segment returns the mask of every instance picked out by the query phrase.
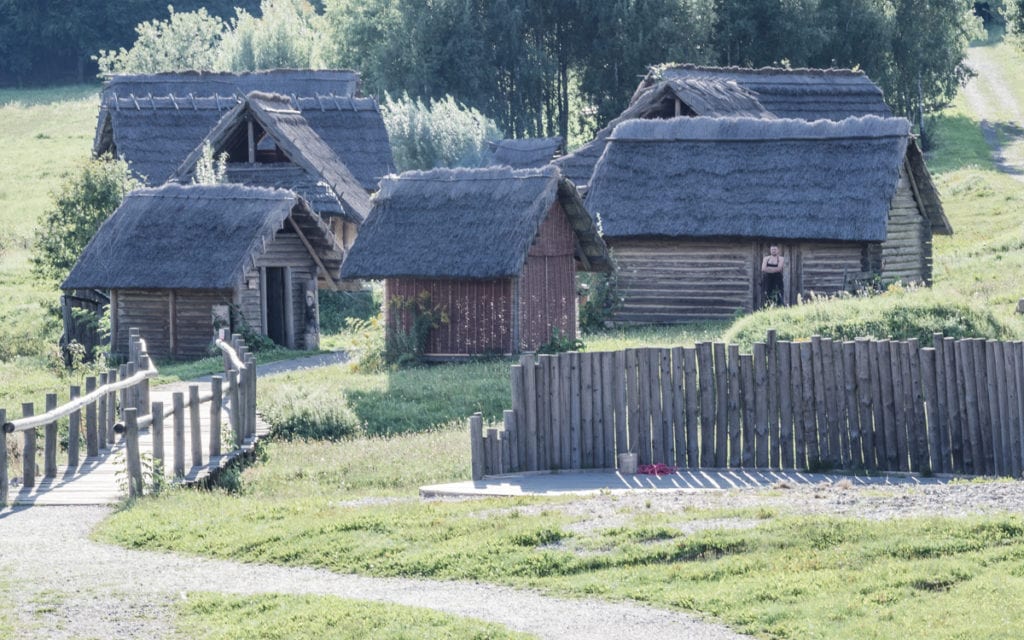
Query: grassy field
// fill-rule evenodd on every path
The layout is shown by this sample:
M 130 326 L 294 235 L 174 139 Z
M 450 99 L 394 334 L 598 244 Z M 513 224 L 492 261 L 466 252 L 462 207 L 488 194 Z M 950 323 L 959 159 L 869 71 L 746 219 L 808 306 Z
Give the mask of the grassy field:
M 496 360 L 364 374 L 342 366 L 278 376 L 260 383 L 259 406 L 281 436 L 263 445 L 258 464 L 226 475 L 226 489 L 205 493 L 173 491 L 137 503 L 105 523 L 97 536 L 124 545 L 373 574 L 475 579 L 541 588 L 559 594 L 633 600 L 717 616 L 743 632 L 775 638 L 1012 637 L 1024 623 L 1024 613 L 998 603 L 1019 600 L 1024 590 L 1024 525 L 1018 517 L 913 519 L 875 523 L 828 517 L 808 518 L 768 512 L 628 513 L 620 524 L 580 533 L 554 500 L 422 503 L 414 496 L 419 485 L 468 477 L 469 461 L 465 416 L 477 410 L 493 421 L 508 404 L 508 361 Z M 681 327 L 620 329 L 583 337 L 591 351 L 631 346 L 688 344 L 746 330 L 752 337 L 770 326 L 784 326 L 796 336 L 858 329 L 897 336 L 939 325 L 966 334 L 1024 337 L 1024 325 L 1013 310 L 1024 288 L 1024 190 L 1021 183 L 996 172 L 977 123 L 962 98 L 931 123 L 936 147 L 928 160 L 956 235 L 935 238 L 935 284 L 932 291 L 895 289 L 880 297 L 813 303 L 800 308 L 754 314 L 739 321 Z M 56 293 L 52 283 L 36 283 L 27 267 L 27 244 L 61 174 L 87 155 L 95 122 L 96 86 L 60 90 L 0 92 L 0 113 L 8 125 L 0 134 L 16 168 L 0 177 L 0 284 L 7 295 L 0 307 L 0 407 L 13 407 L 55 390 L 63 394 L 76 379 L 55 367 Z M 285 637 L 307 628 L 319 636 L 315 612 L 340 619 L 358 614 L 372 621 L 371 636 L 388 637 L 388 629 L 423 618 L 425 638 L 435 624 L 422 614 L 312 598 L 246 598 L 194 593 L 178 607 L 179 629 L 210 629 L 210 637 L 230 637 L 228 629 L 246 620 Z M 506 637 L 501 630 L 453 619 L 437 622 L 440 637 Z M 758 520 L 759 527 L 686 533 L 678 522 L 717 521 L 725 518 Z M 163 367 L 168 380 L 208 372 L 217 362 Z M 999 64 L 1018 68 L 1023 60 L 1016 51 L 1001 45 L 992 50 Z M 16 622 L 0 613 L 0 635 L 17 632 Z M 1010 88 L 1024 105 L 1024 78 Z

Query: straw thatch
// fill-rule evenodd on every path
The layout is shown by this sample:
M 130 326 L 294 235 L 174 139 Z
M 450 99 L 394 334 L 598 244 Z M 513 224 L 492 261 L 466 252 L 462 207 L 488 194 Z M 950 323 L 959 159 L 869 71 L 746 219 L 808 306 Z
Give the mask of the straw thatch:
M 245 273 L 290 217 L 313 247 L 329 272 L 328 276 L 336 283 L 342 255 L 327 227 L 303 200 L 290 191 L 231 185 L 184 185 L 169 184 L 162 187 L 140 189 L 127 195 L 121 206 L 103 223 L 62 285 L 62 289 L 231 289 L 239 285 Z
M 550 137 L 546 138 L 510 139 L 488 142 L 490 153 L 488 164 L 494 166 L 509 166 L 513 168 L 533 168 L 543 166 L 551 162 L 558 150 L 562 145 L 562 137 Z
M 714 79 L 733 82 L 756 95 L 758 102 L 771 113 L 781 118 L 842 120 L 849 117 L 872 115 L 889 118 L 893 113 L 885 102 L 881 89 L 863 72 L 846 69 L 793 69 L 771 68 L 753 69 L 734 67 L 704 67 L 685 64 L 681 65 L 664 65 L 654 68 L 638 89 L 638 93 L 647 85 L 666 80 L 675 82 Z
M 766 119 L 677 118 L 669 120 L 633 120 L 617 126 L 595 171 L 587 198 L 587 207 L 602 220 L 604 237 L 731 237 L 884 241 L 889 205 L 897 187 L 909 133 L 909 123 L 903 119 L 868 116 L 839 122 Z
M 265 142 L 278 147 L 291 162 L 249 166 L 246 158 L 233 158 L 229 166 L 228 178 L 232 181 L 251 185 L 291 189 L 303 196 L 320 215 L 337 215 L 360 225 L 369 211 L 369 196 L 347 168 L 309 125 L 301 113 L 292 107 L 290 99 L 284 96 L 251 92 L 240 104 L 223 116 L 206 138 L 185 160 L 172 177 L 175 181 L 189 181 L 202 154 L 205 142 L 209 142 L 216 155 L 227 149 L 240 147 L 248 150 L 248 121 L 254 121 L 271 140 Z
M 924 157 L 916 139 L 912 138 L 909 142 L 907 148 L 907 162 L 916 188 L 915 193 L 931 226 L 932 232 L 943 235 L 951 235 L 953 231 L 951 224 L 946 216 L 936 187 L 926 166 Z
M 369 191 L 375 190 L 380 177 L 394 171 L 394 165 L 386 130 L 377 103 L 371 98 L 355 97 L 359 76 L 353 71 L 271 71 L 238 74 L 222 73 L 178 73 L 145 75 L 113 76 L 103 91 L 93 150 L 96 155 L 109 151 L 125 158 L 136 174 L 151 184 L 162 184 L 222 117 L 254 90 L 290 96 L 293 107 L 301 111 L 311 127 L 345 164 L 363 187 Z
M 654 83 L 638 90 L 626 110 L 597 133 L 594 139 L 572 153 L 554 161 L 575 184 L 586 185 L 590 180 L 594 166 L 602 153 L 609 137 L 618 124 L 635 119 L 670 118 L 675 116 L 676 101 L 681 102 L 682 116 L 720 116 L 774 118 L 758 101 L 755 95 L 732 81 L 713 78 L 678 78 Z
M 592 270 L 607 270 L 609 266 L 606 248 L 574 187 L 553 166 L 548 168 L 515 170 L 507 167 L 476 169 L 439 169 L 423 172 L 414 171 L 384 178 L 380 192 L 374 196 L 372 210 L 342 268 L 342 278 L 427 277 L 481 279 L 519 276 L 541 223 L 558 197 L 575 231 L 581 252 Z

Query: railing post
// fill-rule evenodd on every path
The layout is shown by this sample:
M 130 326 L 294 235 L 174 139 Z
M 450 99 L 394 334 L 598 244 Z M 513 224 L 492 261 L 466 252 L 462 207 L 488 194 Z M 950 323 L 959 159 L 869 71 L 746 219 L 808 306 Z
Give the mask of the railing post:
M 233 368 L 228 371 L 230 401 L 230 407 L 229 418 L 233 434 L 235 448 L 242 446 L 242 428 L 240 411 L 241 407 L 240 375 L 238 370 Z
M 247 380 L 247 417 L 248 437 L 254 438 L 256 434 L 256 368 L 255 357 L 248 352 L 244 361 Z
M 137 408 L 132 407 L 124 409 L 125 431 L 125 449 L 128 481 L 129 499 L 143 496 L 143 484 L 141 459 L 138 435 Z
M 472 478 L 474 481 L 481 480 L 486 473 L 485 454 L 483 438 L 483 427 L 482 414 L 478 412 L 472 415 L 469 419 L 469 424 L 471 447 Z
M 157 483 L 156 473 L 164 474 L 165 470 L 164 422 L 164 411 L 163 402 L 154 402 L 152 405 L 152 425 L 151 427 L 154 468 L 154 483 Z
M 107 394 L 102 394 L 96 403 L 88 407 L 86 413 L 86 439 L 87 457 L 97 457 L 100 446 L 105 447 L 106 442 Z M 96 380 L 92 378 L 86 378 L 86 392 L 88 393 L 96 388 Z M 101 388 L 106 385 L 108 377 L 107 373 L 100 373 L 98 383 Z
M 7 466 L 7 431 L 4 426 L 6 423 L 6 410 L 0 407 L 0 509 L 3 509 L 7 503 L 9 487 L 9 482 Z
M 74 468 L 78 466 L 80 454 L 80 433 L 82 412 L 79 410 L 72 413 L 69 417 L 68 446 L 68 466 Z M 77 399 L 81 396 L 81 386 L 70 386 L 69 396 L 69 400 L 73 401 Z
M 185 476 L 184 457 L 184 431 L 185 427 L 184 410 L 184 394 L 181 392 L 174 392 L 172 396 L 173 402 L 173 416 L 174 462 L 173 473 L 176 478 L 181 478 Z
M 124 410 L 132 406 L 132 401 L 130 395 L 131 390 L 128 388 L 122 388 L 118 394 L 119 396 L 118 401 L 120 412 L 116 415 L 119 415 L 123 421 L 124 415 Z M 123 380 L 128 376 L 128 366 L 123 364 L 118 367 L 118 379 Z M 111 443 L 114 442 L 112 434 L 111 436 Z M 114 421 L 115 423 L 117 420 L 117 416 L 115 416 Z
M 223 378 L 220 376 L 211 376 L 211 389 L 212 395 L 210 407 L 210 430 L 209 453 L 211 459 L 221 455 L 221 428 L 222 386 Z
M 35 487 L 36 462 L 35 460 L 36 452 L 36 428 L 23 430 L 23 476 L 22 483 L 24 487 Z M 33 403 L 22 403 L 22 417 L 32 417 L 34 414 L 34 407 Z
M 150 414 L 150 382 L 147 377 L 139 383 L 137 403 L 138 413 L 139 416 L 146 416 Z M 143 352 L 139 357 L 138 371 L 148 371 L 150 362 L 149 356 Z
M 55 421 L 46 424 L 44 428 L 44 477 L 49 478 L 55 478 L 57 474 L 57 424 Z M 53 393 L 46 394 L 45 403 L 46 413 L 56 409 L 57 405 L 57 395 Z
M 191 449 L 191 462 L 193 467 L 199 467 L 203 465 L 202 450 L 201 419 L 200 414 L 199 391 L 199 386 L 194 384 L 188 386 L 189 394 L 190 439 Z
M 117 409 L 116 405 L 118 394 L 110 391 L 107 395 L 107 413 L 105 421 L 105 425 L 102 430 L 105 431 L 105 436 L 100 442 L 101 448 L 110 448 L 107 446 L 115 444 L 115 433 L 112 427 L 116 421 Z M 109 369 L 107 376 L 107 384 L 114 384 L 118 379 L 118 372 L 114 369 Z

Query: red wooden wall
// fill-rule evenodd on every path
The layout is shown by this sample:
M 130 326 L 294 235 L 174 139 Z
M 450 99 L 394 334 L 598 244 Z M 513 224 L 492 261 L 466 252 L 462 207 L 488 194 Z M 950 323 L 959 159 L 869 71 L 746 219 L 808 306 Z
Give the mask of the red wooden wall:
M 567 217 L 557 200 L 540 228 L 537 238 L 530 249 L 523 273 L 520 278 L 520 341 L 522 350 L 531 351 L 548 342 L 552 337 L 553 329 L 557 328 L 563 335 L 576 338 L 576 288 L 574 254 L 574 234 Z

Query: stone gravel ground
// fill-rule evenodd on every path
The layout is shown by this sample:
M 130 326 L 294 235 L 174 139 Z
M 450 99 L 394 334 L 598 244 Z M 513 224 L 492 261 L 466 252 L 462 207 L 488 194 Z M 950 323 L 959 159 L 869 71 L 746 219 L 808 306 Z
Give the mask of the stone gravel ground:
M 172 638 L 170 605 L 193 590 L 244 593 L 267 592 L 328 595 L 420 606 L 498 623 L 545 638 L 578 639 L 631 637 L 639 627 L 651 636 L 713 640 L 743 638 L 723 627 L 682 614 L 626 603 L 559 599 L 524 590 L 475 583 L 373 578 L 320 571 L 199 559 L 161 553 L 133 551 L 90 541 L 87 533 L 111 511 L 103 507 L 37 507 L 0 512 L 0 574 L 9 577 L 9 592 L 24 638 Z M 576 533 L 627 523 L 635 512 L 748 507 L 770 509 L 779 514 L 828 514 L 880 520 L 925 515 L 959 516 L 968 514 L 1009 513 L 1024 514 L 1024 483 L 1009 481 L 967 482 L 927 485 L 856 486 L 843 480 L 811 486 L 780 482 L 765 488 L 721 491 L 647 491 L 587 496 L 571 501 L 515 507 L 520 510 L 561 508 L 578 520 L 571 528 Z M 712 527 L 754 527 L 756 520 L 726 518 L 710 520 L 680 520 L 680 527 L 689 530 Z

